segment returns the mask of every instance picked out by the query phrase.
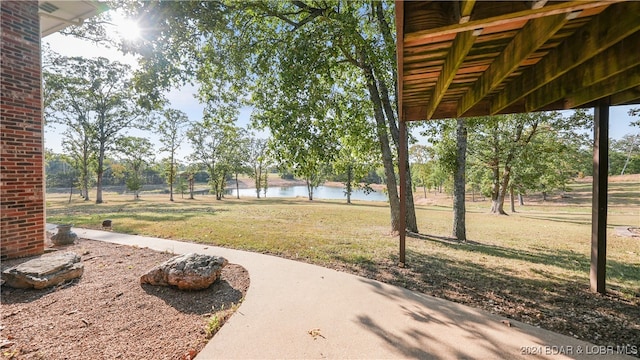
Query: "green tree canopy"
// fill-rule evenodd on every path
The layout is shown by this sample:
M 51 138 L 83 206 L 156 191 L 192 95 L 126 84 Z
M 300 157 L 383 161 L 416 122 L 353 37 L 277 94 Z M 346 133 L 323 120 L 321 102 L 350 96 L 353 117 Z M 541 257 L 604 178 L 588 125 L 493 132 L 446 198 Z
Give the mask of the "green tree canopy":
M 131 79 L 131 70 L 128 65 L 110 61 L 105 58 L 59 57 L 53 58 L 44 75 L 46 92 L 51 97 L 45 102 L 52 110 L 51 120 L 65 125 L 81 137 L 81 147 L 95 147 L 97 155 L 97 186 L 96 203 L 102 203 L 102 182 L 105 169 L 105 154 L 112 149 L 124 130 L 131 127 L 144 128 L 149 120 L 148 113 L 138 106 L 138 95 L 133 89 Z
M 308 110 L 323 105 L 332 106 L 331 96 L 350 96 L 351 83 L 361 85 L 367 100 L 368 118 L 374 121 L 373 131 L 384 165 L 391 209 L 392 228 L 398 231 L 399 203 L 394 159 L 398 156 L 399 139 L 395 91 L 396 77 L 393 7 L 390 2 L 346 1 L 298 1 L 276 2 L 270 1 L 238 2 L 234 1 L 176 2 L 149 1 L 125 4 L 130 12 L 144 23 L 147 29 L 142 46 L 126 48 L 141 55 L 141 70 L 136 77 L 138 86 L 147 94 L 144 99 L 146 106 L 158 106 L 164 91 L 189 81 L 198 81 L 200 96 L 210 113 L 228 113 L 234 108 L 247 103 L 264 112 L 256 118 L 268 126 L 274 135 L 278 132 L 268 121 L 282 121 L 276 118 L 289 110 L 286 106 L 265 115 L 264 110 L 274 110 L 271 103 L 282 104 L 301 101 Z M 306 111 L 306 116 L 288 116 L 292 132 L 296 132 L 296 121 L 315 121 L 324 126 L 331 122 L 320 118 L 317 111 Z M 411 189 L 409 185 L 407 227 L 417 232 Z M 329 128 L 317 130 L 325 134 L 331 132 Z

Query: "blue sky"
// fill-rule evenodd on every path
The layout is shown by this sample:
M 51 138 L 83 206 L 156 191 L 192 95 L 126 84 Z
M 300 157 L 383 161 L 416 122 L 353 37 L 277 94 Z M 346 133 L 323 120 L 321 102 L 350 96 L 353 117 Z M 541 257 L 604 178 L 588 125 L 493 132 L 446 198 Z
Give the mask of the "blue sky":
M 48 44 L 53 51 L 65 56 L 102 57 L 128 64 L 135 68 L 138 63 L 133 55 L 124 55 L 117 50 L 98 45 L 85 40 L 62 36 L 57 33 L 46 37 L 42 40 L 44 45 Z M 172 91 L 166 95 L 170 102 L 170 107 L 185 112 L 191 121 L 201 120 L 204 107 L 194 96 L 197 90 L 194 86 L 186 86 Z M 630 127 L 630 122 L 634 120 L 627 114 L 631 106 L 619 106 L 610 108 L 610 138 L 619 139 L 626 134 L 639 132 L 638 130 Z M 48 127 L 45 132 L 45 146 L 57 153 L 62 152 L 61 139 L 60 133 L 64 130 L 59 126 L 56 128 Z M 237 125 L 244 127 L 248 126 L 251 108 L 246 108 L 241 110 Z M 143 136 L 148 138 L 157 145 L 157 138 L 153 133 L 132 130 L 128 133 L 133 136 Z M 189 145 L 186 141 L 184 146 L 178 151 L 178 157 L 184 159 L 190 151 Z M 425 141 L 418 136 L 418 142 Z

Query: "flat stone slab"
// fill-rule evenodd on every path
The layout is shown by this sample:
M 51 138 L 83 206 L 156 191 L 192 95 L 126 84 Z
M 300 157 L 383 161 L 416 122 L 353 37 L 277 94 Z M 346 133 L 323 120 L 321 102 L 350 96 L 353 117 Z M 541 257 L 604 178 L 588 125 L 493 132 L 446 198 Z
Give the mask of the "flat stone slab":
M 57 285 L 65 281 L 77 278 L 83 274 L 84 268 L 79 256 L 72 252 L 64 252 L 45 255 L 25 262 L 2 272 L 2 279 L 6 282 L 5 285 L 15 288 L 26 289 L 32 288 L 37 289 L 41 289 Z
M 176 256 L 153 268 L 140 277 L 140 284 L 147 284 L 165 286 L 175 286 L 182 290 L 200 290 L 208 288 L 213 283 L 220 278 L 222 270 L 228 263 L 227 259 L 220 257 L 194 253 L 190 253 L 182 255 Z

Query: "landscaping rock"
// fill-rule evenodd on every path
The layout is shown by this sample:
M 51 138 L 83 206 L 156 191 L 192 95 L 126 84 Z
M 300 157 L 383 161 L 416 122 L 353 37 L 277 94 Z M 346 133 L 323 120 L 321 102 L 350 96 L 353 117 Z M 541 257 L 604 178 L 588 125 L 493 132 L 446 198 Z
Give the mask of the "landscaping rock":
M 15 288 L 26 289 L 32 288 L 39 289 L 57 285 L 65 281 L 77 278 L 83 274 L 84 266 L 80 261 L 80 257 L 76 254 L 71 252 L 59 253 L 45 255 L 28 261 L 14 267 L 9 268 L 2 272 L 2 279 L 6 281 L 5 285 Z
M 207 288 L 219 278 L 223 268 L 229 263 L 226 258 L 200 254 L 190 253 L 183 255 L 177 256 L 155 267 L 145 274 L 141 276 L 140 280 L 141 284 L 146 284 L 166 286 L 175 286 L 182 290 L 199 290 Z

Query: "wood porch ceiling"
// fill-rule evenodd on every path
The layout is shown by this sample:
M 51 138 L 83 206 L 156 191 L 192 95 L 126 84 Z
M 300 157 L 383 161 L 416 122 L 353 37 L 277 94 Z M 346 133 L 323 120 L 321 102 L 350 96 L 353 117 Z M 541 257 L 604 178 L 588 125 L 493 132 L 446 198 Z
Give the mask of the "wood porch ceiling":
M 399 105 L 406 121 L 566 109 L 592 106 L 601 99 L 607 99 L 610 105 L 640 104 L 640 1 L 483 1 L 463 0 L 459 1 L 444 1 L 396 2 L 396 16 L 399 92 Z

